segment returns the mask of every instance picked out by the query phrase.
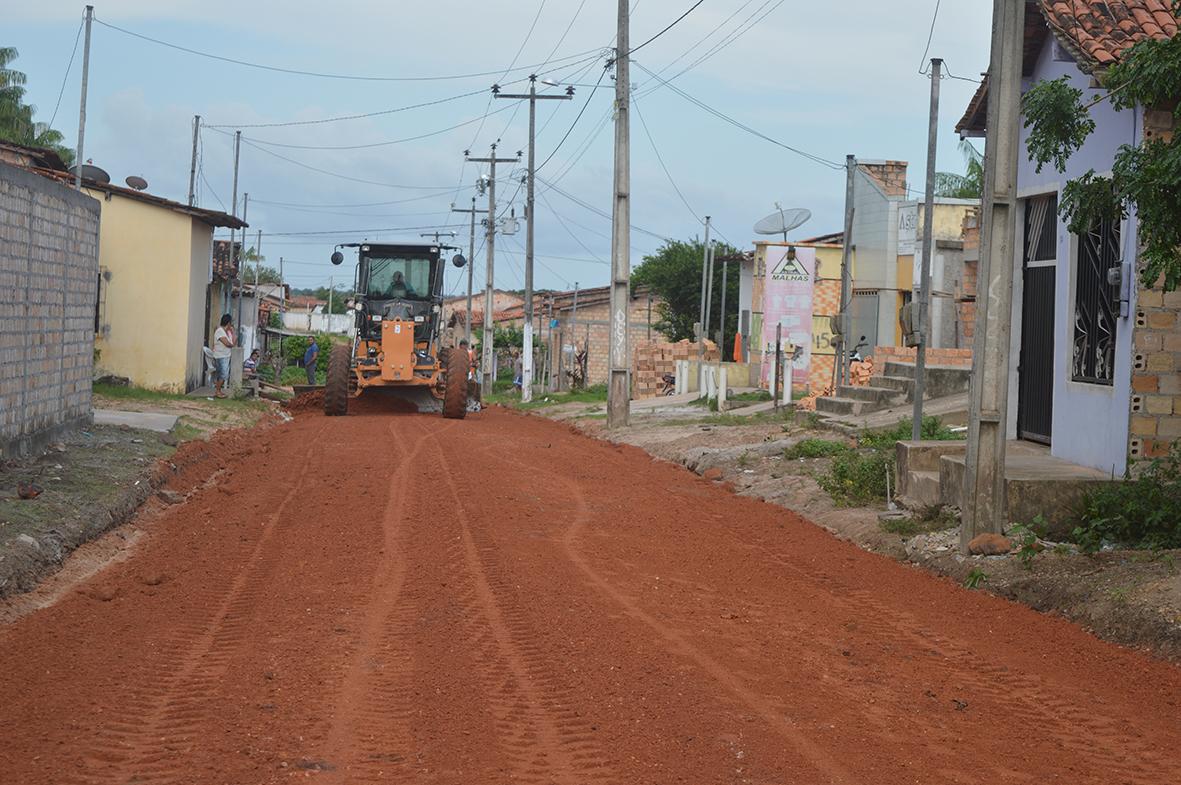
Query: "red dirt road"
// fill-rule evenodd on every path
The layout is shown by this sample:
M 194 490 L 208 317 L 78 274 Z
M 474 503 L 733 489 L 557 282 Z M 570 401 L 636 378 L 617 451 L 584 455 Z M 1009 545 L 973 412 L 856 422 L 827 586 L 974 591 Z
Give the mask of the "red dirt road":
M 457 423 L 432 416 L 365 414 L 330 420 L 311 413 L 265 432 L 223 438 L 175 483 L 194 486 L 221 466 L 226 470 L 161 515 L 133 558 L 106 570 L 56 604 L 0 629 L 0 783 L 166 783 L 244 785 L 310 779 L 328 783 L 756 783 L 765 784 L 1038 783 L 1164 785 L 1181 782 L 1181 669 L 1102 642 L 1073 626 L 861 551 L 774 506 L 743 498 L 633 449 L 593 441 L 553 422 L 492 410 Z

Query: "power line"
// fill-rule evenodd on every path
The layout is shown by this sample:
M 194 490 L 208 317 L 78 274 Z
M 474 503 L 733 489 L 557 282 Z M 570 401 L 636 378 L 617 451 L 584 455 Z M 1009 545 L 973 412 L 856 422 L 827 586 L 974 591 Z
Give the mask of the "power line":
M 843 170 L 845 166 L 813 154 L 775 139 L 715 109 L 662 78 L 638 62 L 633 61 L 638 67 L 687 100 L 718 118 L 768 142 L 822 165 L 835 170 Z
M 424 200 L 438 198 L 439 194 L 429 194 L 427 195 L 419 196 L 396 200 L 364 203 L 316 204 L 282 202 L 251 198 L 250 204 L 262 204 L 295 208 L 343 208 L 384 206 Z
M 510 106 L 506 106 L 487 114 L 482 117 L 477 117 L 440 129 L 409 137 L 372 143 L 348 145 L 305 145 L 285 143 L 263 140 L 252 137 L 243 137 L 243 141 L 248 141 L 256 144 L 287 149 L 318 150 L 345 150 L 368 149 L 399 144 L 437 136 L 459 128 L 483 121 L 489 116 L 507 110 Z M 227 135 L 232 135 L 226 131 L 214 128 L 215 132 Z
M 639 106 L 639 102 L 633 99 L 632 106 L 636 108 L 637 117 L 640 119 L 641 125 L 653 151 L 666 177 L 681 201 L 698 223 L 702 222 L 701 218 L 691 206 L 675 182 L 664 161 L 646 123 Z
M 450 186 L 418 186 L 387 183 L 357 178 L 312 166 L 297 160 L 278 154 L 263 147 L 243 139 L 243 143 L 261 152 L 305 169 L 329 176 L 353 182 L 391 188 L 414 190 L 426 190 L 447 191 L 452 190 Z
M 668 79 L 670 80 L 678 78 L 685 73 L 711 58 L 746 34 L 782 5 L 785 0 L 778 0 L 770 8 L 763 12 L 771 0 L 766 1 L 732 31 L 710 49 L 691 63 Z
M 704 2 L 704 0 L 698 0 L 693 5 L 663 29 L 651 37 L 640 44 L 628 50 L 629 55 L 643 48 L 663 35 L 670 30 Z
M 65 74 L 63 76 L 62 82 L 52 115 L 48 125 L 52 128 L 59 110 L 69 75 L 71 72 L 85 20 L 84 18 L 79 25 Z
M 504 78 L 504 76 L 511 72 L 516 63 L 532 36 L 541 15 L 545 7 L 547 0 L 541 0 L 537 11 L 526 35 L 508 68 L 504 72 L 498 80 Z
M 607 220 L 613 220 L 610 214 L 588 203 L 581 199 L 570 194 L 552 183 L 537 177 L 537 179 L 547 185 L 551 191 L 552 190 L 585 209 L 594 213 Z M 650 236 L 663 242 L 671 241 L 669 237 L 656 233 L 633 224 L 628 224 L 632 229 L 639 232 Z
M 545 167 L 570 136 L 574 129 L 585 112 L 588 106 L 606 73 L 606 68 L 602 69 L 598 82 L 594 87 L 590 89 L 587 99 L 562 138 L 542 163 L 535 168 L 535 173 Z
M 925 75 L 929 72 L 928 67 L 928 56 L 933 38 L 941 3 L 941 0 L 936 0 L 929 31 L 927 42 L 920 63 L 918 71 L 919 75 Z
M 357 234 L 409 231 L 428 231 L 438 229 L 447 229 L 462 228 L 466 224 L 434 224 L 419 226 L 374 228 L 356 229 L 343 229 L 285 232 L 266 232 L 267 237 L 282 237 Z
M 706 41 L 711 38 L 754 0 L 746 0 L 745 2 L 694 44 L 660 69 L 658 73 L 663 73 L 668 70 L 674 65 L 694 51 Z
M 485 90 L 475 90 L 439 99 L 390 109 L 311 120 L 262 123 L 214 124 L 203 124 L 205 128 L 218 129 L 227 129 L 264 128 L 315 125 L 348 120 L 361 119 L 387 115 L 424 107 L 433 106 L 481 94 Z
M 511 68 L 504 71 L 489 71 L 450 75 L 405 77 L 371 76 L 317 72 L 268 65 L 217 55 L 164 41 L 111 24 L 95 17 L 94 21 L 103 26 L 136 38 L 194 55 L 245 67 L 288 74 L 330 79 L 391 82 L 423 82 L 456 80 L 492 76 L 502 73 L 506 75 L 515 71 L 526 71 L 541 67 L 548 63 L 539 63 Z M 596 50 L 589 50 L 555 59 L 551 62 L 570 60 L 585 56 Z

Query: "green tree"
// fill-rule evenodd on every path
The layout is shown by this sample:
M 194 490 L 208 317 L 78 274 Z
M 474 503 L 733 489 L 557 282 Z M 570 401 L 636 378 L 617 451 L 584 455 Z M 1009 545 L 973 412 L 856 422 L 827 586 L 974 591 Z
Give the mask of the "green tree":
M 1141 284 L 1149 288 L 1161 284 L 1166 292 L 1181 286 L 1181 191 L 1181 132 L 1148 139 L 1137 145 L 1124 144 L 1117 150 L 1110 176 L 1097 174 L 1093 169 L 1065 183 L 1059 208 L 1072 233 L 1083 234 L 1099 220 L 1121 219 L 1133 211 L 1137 214 Z M 1100 77 L 1108 93 L 1084 104 L 1082 91 L 1071 86 L 1065 78 L 1039 82 L 1026 93 L 1021 104 L 1028 132 L 1027 151 L 1040 170 L 1047 162 L 1063 173 L 1070 156 L 1082 146 L 1096 127 L 1089 110 L 1096 103 L 1109 99 L 1116 110 L 1162 109 L 1171 111 L 1175 123 L 1181 116 L 1181 36 L 1162 40 L 1148 39 L 1138 42 Z M 1173 13 L 1181 15 L 1181 0 L 1173 0 Z
M 690 241 L 668 241 L 653 254 L 644 257 L 640 265 L 634 269 L 631 277 L 633 286 L 647 286 L 663 300 L 658 306 L 659 320 L 653 326 L 670 340 L 694 339 L 693 325 L 700 319 L 702 270 L 705 243 L 695 239 Z M 726 334 L 729 342 L 737 329 L 740 271 L 737 264 L 731 264 L 726 287 Z M 715 261 L 713 277 L 710 338 L 716 332 L 721 308 L 722 294 L 722 262 Z M 716 260 L 737 253 L 736 249 L 720 243 L 715 250 Z M 722 347 L 728 356 L 728 347 Z
M 62 145 L 64 138 L 61 133 L 34 119 L 36 108 L 24 102 L 26 75 L 12 68 L 11 64 L 19 55 L 14 47 L 0 47 L 0 138 L 19 144 L 50 149 L 54 150 L 68 166 L 74 162 L 74 151 Z
M 936 197 L 952 198 L 980 199 L 983 191 L 983 156 L 967 139 L 960 141 L 959 148 L 964 157 L 966 170 L 964 174 L 941 172 L 936 173 L 935 192 Z

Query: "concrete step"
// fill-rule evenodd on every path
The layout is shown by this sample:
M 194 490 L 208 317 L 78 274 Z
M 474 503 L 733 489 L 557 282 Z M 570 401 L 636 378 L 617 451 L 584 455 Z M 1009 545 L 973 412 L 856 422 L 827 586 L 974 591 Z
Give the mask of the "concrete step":
M 925 371 L 924 399 L 929 399 L 951 395 L 969 390 L 971 373 L 969 368 L 949 366 L 927 365 Z M 874 382 L 882 386 L 892 386 L 907 390 L 908 399 L 913 400 L 913 387 L 915 379 L 915 364 L 888 360 L 883 368 L 884 374 Z M 887 383 L 881 379 L 891 379 Z
M 940 478 L 940 472 L 931 470 L 913 470 L 907 472 L 906 489 L 905 496 L 900 499 L 905 507 L 914 510 L 932 507 L 941 503 Z
M 822 413 L 838 415 L 858 415 L 862 413 L 867 403 L 856 399 L 839 397 L 821 397 L 816 399 L 816 409 L 818 413 Z
M 874 381 L 877 386 L 890 388 L 895 391 L 905 394 L 909 397 L 914 387 L 914 379 L 910 377 L 893 376 L 883 375 L 884 376 L 874 377 Z
M 889 387 L 865 386 L 852 386 L 842 385 L 837 388 L 838 397 L 850 398 L 867 402 L 873 404 L 879 404 L 888 405 L 901 402 L 898 398 L 900 391 Z

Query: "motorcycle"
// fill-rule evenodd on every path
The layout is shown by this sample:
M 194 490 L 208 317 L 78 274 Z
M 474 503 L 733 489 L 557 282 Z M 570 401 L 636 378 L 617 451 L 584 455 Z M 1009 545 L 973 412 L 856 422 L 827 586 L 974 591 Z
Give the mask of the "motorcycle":
M 660 395 L 665 396 L 675 395 L 676 377 L 672 374 L 667 373 L 662 375 L 659 390 Z

